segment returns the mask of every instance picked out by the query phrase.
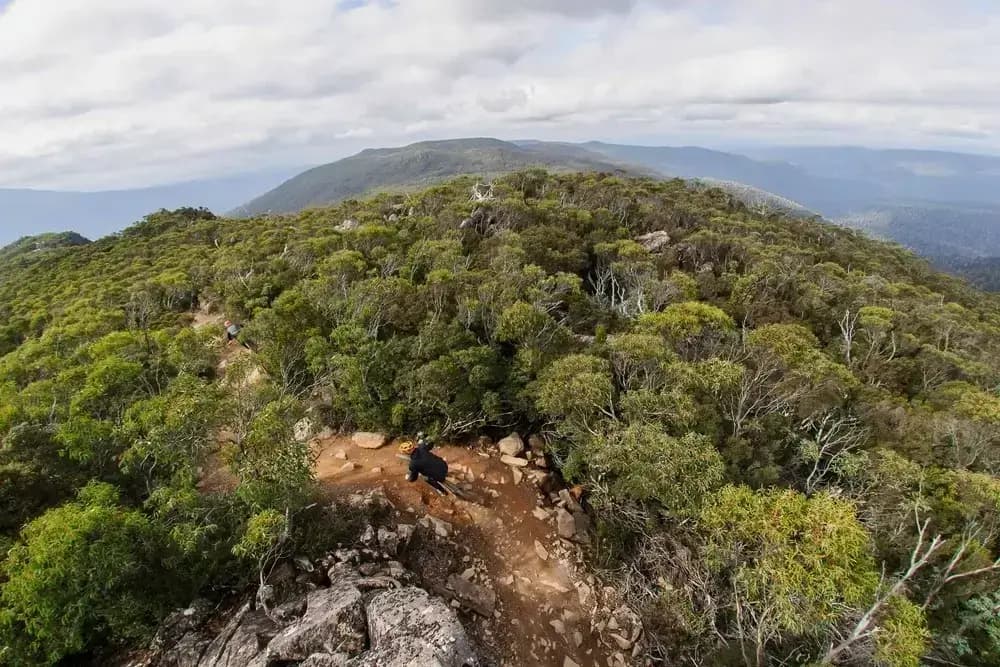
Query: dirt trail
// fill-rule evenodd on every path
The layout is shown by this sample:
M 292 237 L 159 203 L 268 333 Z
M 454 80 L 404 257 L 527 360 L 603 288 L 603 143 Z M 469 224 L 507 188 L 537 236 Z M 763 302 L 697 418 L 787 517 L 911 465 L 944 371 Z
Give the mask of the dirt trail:
M 462 566 L 478 560 L 486 564 L 485 581 L 497 594 L 497 615 L 492 619 L 475 618 L 477 634 L 500 652 L 501 665 L 563 666 L 567 657 L 582 667 L 609 665 L 609 654 L 591 632 L 591 611 L 594 592 L 577 572 L 577 550 L 560 540 L 552 523 L 535 515 L 540 494 L 527 477 L 515 485 L 513 470 L 485 452 L 462 446 L 436 446 L 434 451 L 448 462 L 454 478 L 476 478 L 466 486 L 471 490 L 471 502 L 451 497 L 440 497 L 424 481 L 406 482 L 407 463 L 399 459 L 394 444 L 375 450 L 357 448 L 348 437 L 338 436 L 314 441 L 317 480 L 330 492 L 381 488 L 397 510 L 399 520 L 413 522 L 427 515 L 450 523 L 455 531 L 452 539 L 469 558 Z M 346 471 L 348 461 L 357 467 Z
M 469 491 L 469 500 L 438 496 L 424 481 L 406 482 L 407 464 L 398 458 L 395 443 L 376 450 L 358 448 L 347 435 L 313 439 L 316 479 L 327 494 L 332 495 L 380 488 L 396 509 L 397 521 L 411 524 L 432 516 L 453 526 L 450 538 L 464 554 L 460 562 L 427 565 L 440 568 L 435 577 L 444 585 L 449 574 L 461 574 L 480 564 L 484 567 L 475 573 L 476 581 L 495 591 L 497 613 L 492 619 L 469 613 L 473 633 L 492 651 L 503 666 L 596 667 L 623 665 L 628 651 L 610 651 L 593 630 L 596 581 L 585 576 L 580 548 L 559 538 L 551 509 L 546 513 L 538 510 L 545 498 L 524 471 L 516 472 L 498 459 L 495 448 L 438 445 L 434 451 L 449 463 L 452 478 L 463 480 Z M 204 491 L 231 490 L 237 482 L 217 451 L 207 462 L 198 487 Z M 238 345 L 223 347 L 218 370 L 221 377 L 231 361 L 250 352 Z M 192 326 L 222 326 L 223 316 L 198 311 Z M 222 444 L 229 436 L 221 431 L 216 440 Z M 421 552 L 421 558 L 434 559 L 435 554 Z

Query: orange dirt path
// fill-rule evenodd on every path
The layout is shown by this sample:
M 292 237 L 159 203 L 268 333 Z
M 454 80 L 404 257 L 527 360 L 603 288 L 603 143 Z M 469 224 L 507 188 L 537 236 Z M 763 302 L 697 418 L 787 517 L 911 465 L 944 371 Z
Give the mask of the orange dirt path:
M 406 482 L 407 462 L 399 459 L 394 443 L 374 451 L 356 447 L 347 435 L 314 441 L 316 480 L 329 491 L 382 489 L 396 509 L 399 521 L 413 523 L 426 514 L 451 523 L 454 528 L 453 541 L 472 558 L 486 563 L 486 576 L 497 595 L 498 619 L 475 618 L 480 631 L 497 638 L 495 645 L 503 651 L 502 664 L 562 667 L 567 656 L 582 667 L 608 665 L 606 651 L 592 636 L 590 623 L 593 594 L 585 584 L 582 592 L 575 586 L 583 577 L 577 574 L 575 549 L 560 545 L 554 526 L 532 514 L 538 506 L 539 492 L 527 477 L 515 485 L 512 469 L 489 455 L 464 446 L 436 446 L 434 452 L 446 460 L 451 468 L 450 479 L 464 480 L 470 471 L 476 480 L 462 485 L 469 490 L 470 501 L 440 496 L 424 482 Z M 536 540 L 549 553 L 544 561 L 536 549 Z M 355 470 L 343 471 L 348 461 L 356 465 Z

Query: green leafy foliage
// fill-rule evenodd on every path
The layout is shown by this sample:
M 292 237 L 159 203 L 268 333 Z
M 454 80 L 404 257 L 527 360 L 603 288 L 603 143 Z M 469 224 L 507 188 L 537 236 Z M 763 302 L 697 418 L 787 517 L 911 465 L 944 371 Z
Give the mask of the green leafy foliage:
M 140 512 L 120 506 L 116 489 L 106 484 L 90 484 L 81 491 L 77 500 L 42 515 L 24 527 L 22 542 L 9 551 L 4 567 L 5 582 L 0 596 L 3 606 L 0 618 L 0 637 L 8 648 L 4 658 L 46 664 L 112 637 L 120 641 L 140 638 L 170 605 L 179 602 L 188 591 L 177 586 L 176 578 L 166 576 L 163 565 L 166 543 L 151 520 Z
M 89 244 L 54 243 L 37 253 L 14 249 L 0 258 L 0 527 L 10 553 L 0 599 L 0 617 L 24 654 L 43 661 L 138 637 L 154 620 L 169 592 L 241 585 L 248 570 L 300 541 L 324 542 L 305 526 L 312 485 L 309 447 L 294 438 L 294 425 L 307 411 L 337 427 L 407 432 L 423 429 L 451 439 L 500 429 L 544 434 L 563 476 L 583 485 L 599 526 L 594 555 L 647 618 L 650 651 L 666 664 L 819 661 L 883 593 L 875 573 L 903 577 L 915 547 L 939 537 L 937 549 L 871 617 L 868 634 L 840 654 L 860 663 L 910 664 L 921 654 L 962 664 L 995 664 L 996 615 L 988 612 L 997 581 L 1000 450 L 1000 311 L 997 299 L 937 273 L 905 251 L 820 222 L 752 212 L 721 190 L 660 181 L 532 170 L 495 179 L 487 196 L 466 177 L 419 192 L 389 194 L 292 215 L 227 221 L 195 208 L 156 213 L 121 234 Z M 64 598 L 23 575 L 57 540 L 58 525 L 83 559 L 107 549 L 125 577 L 139 561 L 163 576 L 136 581 L 136 592 L 91 605 L 94 616 L 53 620 Z M 228 360 L 222 377 L 217 327 L 191 328 L 194 311 L 209 304 L 245 325 L 244 339 L 255 352 Z M 121 497 L 95 506 L 77 495 L 91 483 L 114 484 Z M 221 461 L 230 468 L 233 488 L 206 488 L 199 476 Z M 158 545 L 157 559 L 117 551 L 122 535 Z M 84 566 L 66 554 L 53 561 L 53 582 Z M 91 525 L 91 515 L 107 521 L 108 541 Z

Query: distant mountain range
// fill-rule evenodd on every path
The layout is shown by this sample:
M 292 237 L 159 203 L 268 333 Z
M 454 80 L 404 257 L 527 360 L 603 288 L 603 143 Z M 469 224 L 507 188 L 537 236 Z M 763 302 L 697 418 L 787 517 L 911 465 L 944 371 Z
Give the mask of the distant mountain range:
M 240 217 L 295 211 L 390 189 L 417 188 L 464 173 L 485 178 L 533 166 L 558 171 L 602 171 L 686 178 L 725 189 L 757 210 L 821 216 L 879 237 L 896 241 L 931 259 L 938 266 L 980 280 L 981 275 L 1000 263 L 1000 241 L 1000 157 L 924 150 L 878 150 L 850 147 L 761 148 L 734 153 L 695 147 L 653 147 L 589 142 L 580 144 L 536 141 L 507 142 L 487 137 L 423 142 L 401 147 L 374 149 L 299 173 L 270 173 L 139 190 L 105 193 L 72 193 L 0 190 L 0 244 L 27 233 L 73 229 L 93 238 L 117 230 L 155 209 L 199 205 Z
M 558 170 L 590 170 L 653 174 L 695 180 L 725 189 L 757 210 L 816 215 L 904 245 L 931 259 L 939 267 L 962 273 L 970 261 L 1000 256 L 1000 157 L 922 150 L 877 150 L 848 147 L 782 148 L 759 149 L 742 154 L 692 147 L 652 147 L 589 142 L 580 144 L 534 141 L 506 142 L 493 139 L 461 139 L 420 143 L 396 148 L 372 150 L 305 172 L 233 211 L 237 215 L 289 212 L 391 188 L 417 187 L 460 174 L 474 174 L 487 178 L 498 173 L 535 165 Z
M 71 230 L 93 239 L 118 231 L 161 208 L 172 209 L 185 206 L 202 206 L 217 211 L 225 211 L 274 186 L 296 173 L 298 169 L 249 173 L 226 178 L 202 180 L 149 188 L 113 191 L 79 192 L 0 188 L 0 247 L 22 237 Z
M 462 174 L 477 174 L 485 179 L 504 173 L 535 166 L 542 166 L 552 170 L 575 171 L 612 171 L 633 169 L 644 172 L 650 171 L 636 166 L 624 166 L 599 154 L 568 144 L 552 144 L 537 142 L 518 144 L 487 138 L 472 138 L 418 143 L 403 147 L 365 150 L 353 156 L 306 171 L 233 211 L 233 215 L 250 216 L 266 213 L 286 213 L 392 188 L 416 188 Z

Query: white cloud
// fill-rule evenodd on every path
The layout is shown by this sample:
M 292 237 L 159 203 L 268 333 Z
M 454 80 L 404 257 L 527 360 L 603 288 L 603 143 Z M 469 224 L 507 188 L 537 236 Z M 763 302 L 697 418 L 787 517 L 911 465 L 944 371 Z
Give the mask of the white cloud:
M 0 184 L 60 187 L 121 187 L 179 180 L 279 164 L 306 164 L 334 159 L 368 145 L 390 145 L 431 137 L 496 135 L 516 138 L 601 139 L 657 138 L 665 143 L 796 142 L 953 146 L 982 151 L 1000 151 L 1000 12 L 981 2 L 821 0 L 729 0 L 709 4 L 692 0 L 374 0 L 366 4 L 316 0 L 156 0 L 16 0 L 0 14 Z

